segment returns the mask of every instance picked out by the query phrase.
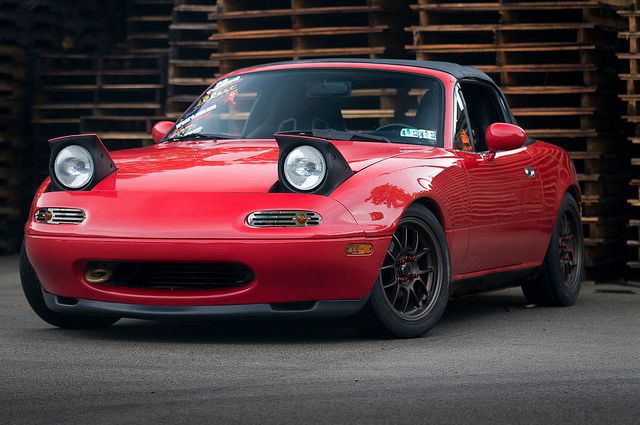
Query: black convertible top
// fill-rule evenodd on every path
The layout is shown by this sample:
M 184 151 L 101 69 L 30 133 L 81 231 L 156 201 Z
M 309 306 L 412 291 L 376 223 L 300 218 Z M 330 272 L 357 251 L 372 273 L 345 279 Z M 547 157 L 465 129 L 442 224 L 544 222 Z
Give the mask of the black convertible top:
M 475 67 L 469 66 L 463 66 L 458 64 L 446 62 L 434 61 L 405 60 L 395 59 L 372 59 L 350 58 L 327 58 L 325 59 L 312 59 L 289 61 L 276 62 L 265 64 L 266 65 L 306 63 L 322 63 L 326 62 L 361 63 L 382 64 L 408 66 L 435 70 L 447 73 L 453 76 L 457 79 L 476 79 L 486 81 L 495 85 L 494 81 L 486 74 Z

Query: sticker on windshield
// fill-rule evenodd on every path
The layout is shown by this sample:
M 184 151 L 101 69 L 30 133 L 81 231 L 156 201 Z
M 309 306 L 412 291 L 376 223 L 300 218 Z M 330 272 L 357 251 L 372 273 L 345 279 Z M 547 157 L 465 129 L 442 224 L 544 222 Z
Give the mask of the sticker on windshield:
M 400 132 L 400 137 L 406 137 L 417 138 L 422 139 L 437 140 L 436 134 L 436 130 L 419 129 L 407 128 L 403 128 Z
M 198 118 L 207 113 L 217 108 L 217 104 L 213 104 L 213 105 L 207 107 L 201 110 L 194 114 L 187 117 L 176 124 L 176 129 L 178 129 Z
M 221 80 L 215 84 L 213 88 L 209 90 L 209 92 L 229 85 L 235 83 L 239 82 L 241 78 L 241 76 L 237 76 L 235 77 L 229 77 L 222 80 Z

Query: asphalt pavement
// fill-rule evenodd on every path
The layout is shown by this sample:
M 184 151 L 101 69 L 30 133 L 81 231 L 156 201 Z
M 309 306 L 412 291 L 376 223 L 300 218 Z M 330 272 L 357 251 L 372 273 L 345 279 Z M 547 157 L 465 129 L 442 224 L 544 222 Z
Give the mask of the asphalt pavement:
M 568 308 L 528 308 L 518 288 L 451 301 L 440 324 L 425 337 L 411 340 L 374 340 L 361 337 L 342 321 L 233 321 L 165 323 L 123 320 L 107 330 L 73 331 L 51 328 L 32 313 L 20 290 L 16 257 L 0 257 L 0 424 L 200 424 L 302 423 L 429 424 L 640 424 L 640 288 L 612 285 L 586 285 L 576 306 Z

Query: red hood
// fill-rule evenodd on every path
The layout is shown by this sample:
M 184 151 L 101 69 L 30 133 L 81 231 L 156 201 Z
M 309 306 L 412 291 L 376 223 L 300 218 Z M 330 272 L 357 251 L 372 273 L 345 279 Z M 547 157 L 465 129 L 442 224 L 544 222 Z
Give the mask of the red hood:
M 115 183 L 117 191 L 185 191 L 265 193 L 277 180 L 278 145 L 274 140 L 261 140 L 250 139 L 246 140 L 199 141 L 158 144 L 143 148 L 112 152 L 111 155 L 118 168 L 115 179 L 106 179 L 105 186 Z M 426 149 L 420 146 L 387 143 L 335 141 L 334 144 L 349 163 L 355 173 L 381 160 L 410 151 Z

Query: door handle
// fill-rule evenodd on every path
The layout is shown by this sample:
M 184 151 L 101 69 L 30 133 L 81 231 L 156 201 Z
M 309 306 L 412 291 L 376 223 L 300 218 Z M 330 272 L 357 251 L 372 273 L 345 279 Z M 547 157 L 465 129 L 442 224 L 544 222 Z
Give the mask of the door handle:
M 525 173 L 528 178 L 534 178 L 535 176 L 535 169 L 532 167 L 527 167 L 523 169 Z

